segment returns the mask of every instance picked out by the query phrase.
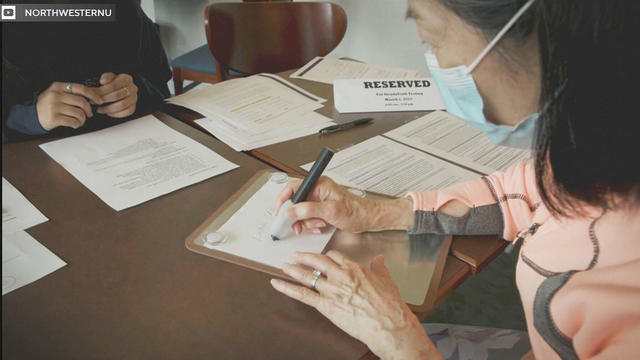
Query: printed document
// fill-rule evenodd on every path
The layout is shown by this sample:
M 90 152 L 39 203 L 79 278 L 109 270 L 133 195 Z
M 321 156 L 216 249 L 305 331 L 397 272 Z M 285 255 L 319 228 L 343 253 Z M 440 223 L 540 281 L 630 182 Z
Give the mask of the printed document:
M 525 149 L 518 149 L 494 144 L 487 135 L 447 112 L 437 111 L 412 121 L 383 135 L 387 137 L 474 170 L 484 174 L 488 174 L 497 171 L 503 171 L 515 163 L 526 161 L 530 158 L 530 151 Z
M 2 296 L 12 291 L 37 280 L 50 273 L 66 265 L 67 264 L 24 231 L 19 231 L 9 235 L 2 234 L 2 275 L 3 281 Z
M 215 250 L 224 252 L 277 268 L 282 268 L 283 263 L 293 263 L 293 252 L 304 252 L 321 253 L 335 231 L 333 228 L 321 234 L 306 234 L 296 235 L 292 232 L 286 237 L 277 241 L 271 240 L 270 229 L 271 225 L 274 220 L 274 207 L 277 196 L 284 187 L 286 182 L 279 183 L 272 181 L 268 182 L 259 190 L 217 231 L 226 237 L 226 241 L 222 244 L 215 246 Z
M 227 125 L 244 130 L 259 131 L 267 130 L 284 124 L 304 114 L 322 107 L 326 100 L 318 97 L 274 75 L 268 74 L 260 74 L 249 77 L 225 81 L 202 89 L 191 91 L 167 100 L 170 103 L 186 107 L 198 112 L 207 117 L 218 117 L 226 121 Z
M 420 151 L 381 136 L 377 136 L 336 153 L 323 173 L 342 185 L 394 196 L 403 196 L 410 191 L 423 191 L 434 190 L 479 177 L 480 175 L 457 166 Z M 303 166 L 305 170 L 310 170 L 312 163 Z
M 210 133 L 237 151 L 246 151 L 318 133 L 320 129 L 336 124 L 328 118 L 318 113 L 312 111 L 302 115 L 295 121 L 285 127 L 280 126 L 275 128 L 256 132 L 234 128 L 227 125 L 224 120 L 218 117 L 206 118 L 195 120 L 196 123 L 201 126 Z
M 416 71 L 404 69 L 380 66 L 363 63 L 355 61 L 344 60 L 322 57 L 317 57 L 289 76 L 292 78 L 297 78 L 320 82 L 328 84 L 333 84 L 334 80 L 341 79 L 358 79 L 409 78 L 420 78 L 425 76 Z
M 326 100 L 310 93 L 275 75 L 269 74 L 260 74 L 248 77 L 230 80 L 189 92 L 167 100 L 170 103 L 188 108 L 201 114 L 206 117 L 195 122 L 237 151 L 245 151 L 317 133 L 320 129 L 336 124 L 330 119 L 313 111 L 321 108 Z
M 3 177 L 2 180 L 2 234 L 5 235 L 14 233 L 28 228 L 49 220 L 32 204 L 10 183 Z
M 238 167 L 198 142 L 172 129 L 153 116 L 149 115 L 144 117 L 98 131 L 51 142 L 39 145 L 44 151 L 107 204 L 117 211 L 131 207 L 160 196 L 232 170 Z

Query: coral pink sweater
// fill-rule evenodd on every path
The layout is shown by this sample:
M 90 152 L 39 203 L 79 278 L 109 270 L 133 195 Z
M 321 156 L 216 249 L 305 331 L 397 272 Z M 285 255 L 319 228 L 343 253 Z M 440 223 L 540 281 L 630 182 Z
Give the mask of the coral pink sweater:
M 502 217 L 502 238 L 511 241 L 522 235 L 523 241 L 516 269 L 516 281 L 521 297 L 532 347 L 536 359 L 560 359 L 560 354 L 571 352 L 581 359 L 621 359 L 640 358 L 640 211 L 634 210 L 601 212 L 603 210 L 588 209 L 588 217 L 572 219 L 552 217 L 541 201 L 536 185 L 532 162 L 516 164 L 505 172 L 495 173 L 484 178 L 455 185 L 439 191 L 408 194 L 413 201 L 415 211 L 426 212 L 437 210 L 455 198 L 470 207 L 498 206 Z M 545 280 L 556 277 L 555 286 L 541 286 Z M 562 342 L 557 339 L 563 340 L 570 351 L 558 350 Z M 567 278 L 561 275 L 577 270 Z

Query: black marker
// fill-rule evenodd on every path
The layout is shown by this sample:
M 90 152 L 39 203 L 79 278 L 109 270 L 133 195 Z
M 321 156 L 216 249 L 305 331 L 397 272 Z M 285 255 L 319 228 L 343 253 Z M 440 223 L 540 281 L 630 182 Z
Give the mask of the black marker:
M 272 240 L 280 240 L 290 231 L 294 221 L 286 216 L 286 210 L 293 205 L 299 202 L 305 201 L 308 194 L 313 188 L 334 154 L 332 150 L 328 148 L 324 148 L 317 159 L 297 191 L 291 199 L 286 201 L 281 207 L 278 215 L 272 224 L 271 229 L 271 236 Z
M 363 125 L 373 121 L 373 118 L 362 118 L 364 119 L 360 119 L 345 123 L 326 127 L 320 130 L 319 131 L 320 134 L 326 134 L 352 128 L 356 126 Z

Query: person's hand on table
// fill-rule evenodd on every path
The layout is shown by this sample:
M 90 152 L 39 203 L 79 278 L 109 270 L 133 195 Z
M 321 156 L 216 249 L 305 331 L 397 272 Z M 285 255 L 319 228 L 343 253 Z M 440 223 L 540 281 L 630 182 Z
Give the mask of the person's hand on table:
M 96 112 L 115 118 L 123 118 L 129 116 L 135 112 L 138 96 L 138 88 L 133 81 L 133 77 L 128 74 L 116 74 L 109 72 L 101 75 L 100 80 L 100 87 L 96 88 L 98 93 L 107 105 L 98 108 Z
M 313 307 L 337 326 L 355 338 L 363 342 L 377 355 L 384 359 L 442 359 L 436 348 L 428 338 L 421 324 L 402 299 L 397 287 L 391 278 L 381 255 L 373 259 L 369 268 L 349 259 L 339 252 L 331 250 L 325 255 L 306 253 L 296 253 L 293 260 L 298 264 L 285 264 L 282 271 L 306 286 L 302 286 L 278 279 L 272 279 L 271 284 L 279 292 Z M 314 273 L 309 268 L 318 269 L 324 276 L 319 277 L 315 283 L 315 290 L 305 287 L 313 284 Z
M 103 100 L 95 89 L 76 83 L 53 82 L 46 90 L 39 94 L 36 101 L 36 110 L 39 122 L 43 129 L 49 131 L 60 126 L 64 126 L 74 128 L 80 128 L 86 121 L 86 119 L 94 115 L 91 108 L 90 101 L 97 104 L 101 104 Z
M 378 201 L 362 198 L 353 194 L 327 177 L 322 176 L 307 197 L 307 201 L 301 202 L 290 207 L 287 211 L 287 216 L 296 222 L 291 226 L 296 235 L 304 231 L 319 233 L 326 227 L 330 225 L 343 230 L 356 233 L 368 231 L 377 231 L 393 229 L 410 229 L 413 223 L 412 202 L 407 199 L 383 200 Z M 293 180 L 286 185 L 276 199 L 275 214 L 277 215 L 283 203 L 292 197 L 300 186 L 302 180 Z

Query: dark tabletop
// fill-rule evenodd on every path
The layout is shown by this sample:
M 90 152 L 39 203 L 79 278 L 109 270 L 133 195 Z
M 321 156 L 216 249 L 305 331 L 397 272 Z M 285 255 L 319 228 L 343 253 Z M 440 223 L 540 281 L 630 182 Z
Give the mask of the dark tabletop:
M 69 265 L 37 281 L 2 297 L 2 358 L 13 359 L 59 358 L 68 359 L 197 359 L 201 358 L 274 359 L 334 359 L 357 358 L 366 353 L 366 347 L 341 331 L 313 309 L 276 293 L 270 286 L 268 275 L 190 252 L 184 246 L 184 239 L 221 204 L 257 171 L 267 166 L 166 115 L 158 115 L 166 124 L 196 140 L 241 167 L 232 171 L 119 212 L 110 208 L 41 150 L 37 145 L 52 139 L 2 145 L 2 174 L 51 220 L 26 231 Z

